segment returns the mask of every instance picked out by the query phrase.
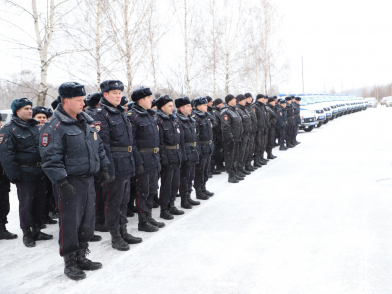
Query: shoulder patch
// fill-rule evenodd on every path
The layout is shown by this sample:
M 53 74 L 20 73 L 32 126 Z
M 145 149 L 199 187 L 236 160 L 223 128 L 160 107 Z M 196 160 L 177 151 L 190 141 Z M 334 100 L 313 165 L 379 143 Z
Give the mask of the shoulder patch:
M 9 122 L 5 124 L 4 127 L 6 126 L 10 126 L 11 122 Z
M 49 134 L 47 133 L 43 133 L 41 137 L 41 143 L 45 148 L 49 143 Z
M 224 115 L 224 120 L 227 121 L 228 119 L 228 115 Z
M 4 134 L 0 134 L 0 143 L 1 145 L 4 141 L 5 134 L 4 136 Z

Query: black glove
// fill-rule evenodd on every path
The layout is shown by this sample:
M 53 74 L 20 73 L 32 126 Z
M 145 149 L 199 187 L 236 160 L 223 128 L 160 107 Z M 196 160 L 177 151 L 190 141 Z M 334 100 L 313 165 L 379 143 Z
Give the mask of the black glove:
M 60 185 L 60 197 L 65 197 L 63 198 L 71 197 L 76 194 L 76 190 L 75 189 L 72 185 L 67 182 L 66 182 Z
M 99 180 L 101 183 L 101 185 L 104 184 L 108 183 L 110 179 L 110 176 L 107 169 L 102 169 L 99 176 Z
M 105 185 L 106 184 L 114 181 L 115 179 L 115 175 L 111 176 L 110 176 L 108 180 L 104 182 L 102 180 L 101 185 Z
M 143 164 L 139 165 L 136 167 L 136 173 L 139 174 L 143 174 L 145 172 Z

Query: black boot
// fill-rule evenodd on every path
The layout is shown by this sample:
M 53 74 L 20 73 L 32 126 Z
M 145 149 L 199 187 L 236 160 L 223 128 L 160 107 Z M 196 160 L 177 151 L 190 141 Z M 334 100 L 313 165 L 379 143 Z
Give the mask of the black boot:
M 200 205 L 200 202 L 199 201 L 195 201 L 191 199 L 191 195 L 190 193 L 186 195 L 187 201 L 189 204 L 193 206 Z
M 270 153 L 269 151 L 268 156 L 267 158 L 270 159 L 274 159 L 277 157 L 273 155 L 271 151 Z
M 64 270 L 64 274 L 69 278 L 73 280 L 80 280 L 86 278 L 86 274 L 80 269 L 77 267 L 76 262 L 77 258 L 76 254 L 72 254 L 70 255 L 62 257 L 64 258 L 65 267 Z
M 128 206 L 127 211 L 127 217 L 134 217 L 135 213 L 131 210 L 133 209 L 130 209 Z
M 213 174 L 211 175 L 217 175 L 222 173 L 216 169 L 212 169 L 211 173 Z
M 250 175 L 252 173 L 248 171 L 243 167 L 240 169 L 242 173 L 246 175 Z
M 181 207 L 187 209 L 192 209 L 192 205 L 189 204 L 187 200 L 187 195 L 181 195 Z
M 112 248 L 116 249 L 120 251 L 128 251 L 130 248 L 129 244 L 123 239 L 120 233 L 120 230 L 110 229 L 109 231 L 111 235 L 111 238 Z
M 161 205 L 161 208 L 160 217 L 167 220 L 171 220 L 175 218 L 174 217 L 169 211 L 169 208 L 167 206 Z
M 238 181 L 237 178 L 236 179 L 234 171 L 230 171 L 232 172 L 229 172 L 228 182 L 231 183 L 239 183 L 239 179 Z
M 33 235 L 31 231 L 30 227 L 26 228 L 22 228 L 23 236 L 23 242 L 26 247 L 35 247 L 36 245 L 35 241 L 34 240 Z
M 282 144 L 281 143 L 279 150 L 282 151 L 286 151 L 288 148 L 284 146 L 286 145 Z
M 90 242 L 98 242 L 102 240 L 102 237 L 98 235 L 96 235 L 94 234 L 92 238 L 91 237 Z
M 176 205 L 175 204 L 174 201 L 171 201 L 169 205 L 169 212 L 173 215 L 180 215 L 184 214 L 184 211 L 176 209 L 178 208 L 174 206 Z
M 109 230 L 107 227 L 106 228 L 104 223 L 96 223 L 95 226 L 95 231 L 104 232 L 109 232 Z
M 86 248 L 87 249 L 79 249 L 77 252 L 76 266 L 81 270 L 90 270 L 92 271 L 97 270 L 102 268 L 102 264 L 98 262 L 93 262 L 85 257 L 91 252 Z
M 236 175 L 237 175 L 243 178 L 245 177 L 245 174 L 242 173 L 239 167 L 236 167 L 234 170 Z
M 153 204 L 153 208 L 158 208 L 159 206 L 159 200 L 158 195 L 155 195 L 154 198 Z
M 120 233 L 123 240 L 129 244 L 137 244 L 142 242 L 142 238 L 132 236 L 132 235 L 127 232 L 127 226 L 126 224 L 122 224 L 120 227 Z
M 149 209 L 148 214 L 147 213 L 148 220 L 152 225 L 157 227 L 159 228 L 163 228 L 165 225 L 165 223 L 156 221 L 156 220 L 152 218 L 152 209 Z
M 139 231 L 150 232 L 156 232 L 160 229 L 159 228 L 151 224 L 148 220 L 148 213 L 139 213 L 138 215 L 139 219 L 138 228 Z
M 287 141 L 286 144 L 287 147 L 290 148 L 294 148 L 295 146 L 294 147 L 290 141 Z
M 1 223 L 0 226 L 0 240 L 5 239 L 3 240 L 7 240 L 16 239 L 18 235 L 10 233 L 6 228 L 4 223 Z
M 236 179 L 240 181 L 244 180 L 244 177 L 239 176 L 236 172 L 237 171 L 233 170 L 233 174 Z
M 254 166 L 255 168 L 259 168 L 263 166 L 258 162 L 258 161 L 255 157 L 254 162 Z
M 295 139 L 294 142 L 298 145 L 302 143 L 300 142 Z
M 42 219 L 43 224 L 57 224 L 57 221 L 52 219 L 49 215 L 46 215 L 43 219 L 43 221 Z
M 58 213 L 54 211 L 55 212 L 49 212 L 49 217 L 51 217 L 53 219 L 58 219 L 59 218 Z
M 199 199 L 204 200 L 208 200 L 209 198 L 210 197 L 206 195 L 202 192 L 202 188 L 200 187 L 198 188 L 196 188 L 196 198 Z
M 209 191 L 206 189 L 206 185 L 205 185 L 203 186 L 202 187 L 202 192 L 206 195 L 210 197 L 211 197 L 215 194 L 214 193 Z
M 53 239 L 53 235 L 51 235 L 41 232 L 41 224 L 35 224 L 33 230 L 33 237 L 35 241 L 42 240 L 49 240 Z

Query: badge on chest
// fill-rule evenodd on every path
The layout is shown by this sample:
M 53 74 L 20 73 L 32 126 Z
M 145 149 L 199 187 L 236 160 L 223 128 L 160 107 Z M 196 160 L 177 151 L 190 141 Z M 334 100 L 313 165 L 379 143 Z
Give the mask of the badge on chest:
M 42 146 L 46 147 L 48 145 L 49 141 L 49 134 L 47 133 L 43 133 L 41 137 L 41 142 Z
M 4 134 L 0 134 L 0 143 L 1 145 L 4 141 Z

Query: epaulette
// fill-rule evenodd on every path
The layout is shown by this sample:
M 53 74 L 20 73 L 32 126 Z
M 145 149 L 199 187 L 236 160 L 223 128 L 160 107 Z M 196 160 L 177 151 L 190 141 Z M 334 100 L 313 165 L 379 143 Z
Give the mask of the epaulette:
M 132 112 L 128 112 L 127 115 L 132 115 Z
M 99 107 L 97 109 L 97 113 L 101 113 L 102 109 L 103 108 Z
M 11 122 L 9 122 L 5 124 L 4 127 L 12 125 L 11 124 Z

